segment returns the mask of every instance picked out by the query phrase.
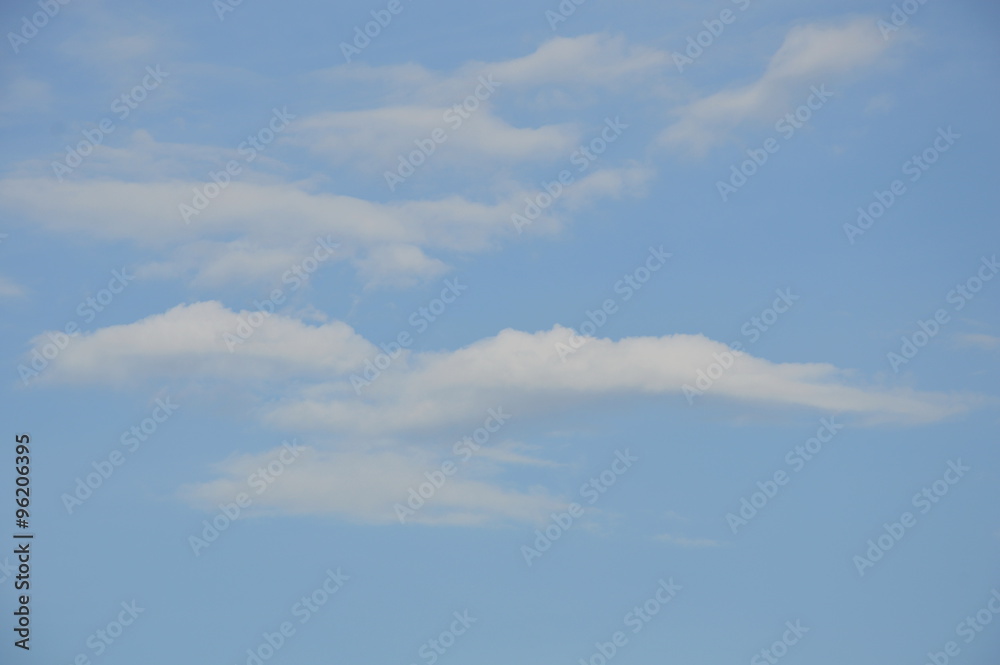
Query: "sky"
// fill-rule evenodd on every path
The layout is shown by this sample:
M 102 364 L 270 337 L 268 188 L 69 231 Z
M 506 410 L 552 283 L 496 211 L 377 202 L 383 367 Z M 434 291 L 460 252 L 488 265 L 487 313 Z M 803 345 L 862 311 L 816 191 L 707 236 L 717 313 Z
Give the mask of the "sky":
M 0 10 L 5 42 L 0 49 L 0 336 L 4 445 L 1 662 L 78 665 L 156 664 L 643 665 L 995 664 L 1000 653 L 1000 452 L 996 444 L 1000 396 L 1000 242 L 995 211 L 1000 10 L 984 0 L 671 2 L 579 0 L 498 3 L 416 2 L 9 0 Z M 31 483 L 27 526 L 15 526 L 17 477 Z M 17 534 L 30 534 L 30 576 L 18 581 Z M 28 606 L 30 641 L 16 644 L 19 607 Z

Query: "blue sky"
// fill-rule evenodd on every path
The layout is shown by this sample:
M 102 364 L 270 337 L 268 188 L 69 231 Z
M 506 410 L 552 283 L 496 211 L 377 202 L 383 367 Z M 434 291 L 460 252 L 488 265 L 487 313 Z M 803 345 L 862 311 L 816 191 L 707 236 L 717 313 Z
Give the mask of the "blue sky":
M 28 432 L 32 442 L 32 639 L 29 653 L 4 640 L 3 663 L 458 663 L 771 664 L 995 663 L 1000 650 L 998 389 L 1000 272 L 994 200 L 999 12 L 989 2 L 586 2 L 433 3 L 88 2 L 5 2 L 1 79 L 0 272 L 6 437 Z M 7 622 L 16 602 L 7 554 L 0 571 Z

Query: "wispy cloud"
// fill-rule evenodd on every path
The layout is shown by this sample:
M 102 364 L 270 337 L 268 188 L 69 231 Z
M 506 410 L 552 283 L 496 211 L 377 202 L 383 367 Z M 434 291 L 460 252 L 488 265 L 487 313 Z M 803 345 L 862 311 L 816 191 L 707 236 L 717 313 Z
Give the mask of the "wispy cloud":
M 809 85 L 831 84 L 877 63 L 888 47 L 875 25 L 875 18 L 860 17 L 844 24 L 815 23 L 794 27 L 788 32 L 782 45 L 771 58 L 763 74 L 753 83 L 729 88 L 694 101 L 676 111 L 679 118 L 659 136 L 663 145 L 702 154 L 712 147 L 728 141 L 734 130 L 742 125 L 772 122 L 800 97 L 808 95 Z
M 1000 337 L 984 334 L 966 333 L 968 334 L 959 334 L 955 337 L 961 346 L 971 347 L 986 350 L 995 350 L 1000 348 Z
M 395 504 L 407 505 L 408 489 L 428 482 L 425 474 L 440 468 L 440 463 L 429 451 L 400 445 L 394 449 L 373 449 L 325 451 L 307 447 L 299 460 L 283 470 L 282 480 L 254 499 L 252 514 L 328 515 L 351 521 L 378 524 L 400 524 Z M 407 516 L 406 523 L 440 526 L 486 526 L 508 523 L 540 524 L 553 511 L 564 510 L 568 502 L 538 488 L 518 490 L 462 475 L 455 475 L 447 479 L 424 504 Z M 221 501 L 231 501 L 235 495 L 247 489 L 246 478 L 273 457 L 277 450 L 258 454 L 235 456 L 215 466 L 218 479 L 182 488 L 180 495 L 194 506 L 212 509 Z
M 7 278 L 0 275 L 0 297 L 9 298 L 24 296 L 25 292 L 24 288 Z

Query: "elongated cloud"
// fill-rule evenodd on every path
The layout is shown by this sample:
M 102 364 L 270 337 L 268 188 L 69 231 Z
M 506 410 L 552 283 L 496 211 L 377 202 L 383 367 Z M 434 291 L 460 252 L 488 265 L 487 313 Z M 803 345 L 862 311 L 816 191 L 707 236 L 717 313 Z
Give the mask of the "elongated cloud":
M 273 422 L 301 427 L 340 428 L 372 433 L 427 427 L 460 421 L 477 403 L 500 400 L 521 412 L 541 414 L 552 409 L 593 402 L 621 395 L 680 395 L 686 387 L 698 387 L 697 378 L 729 351 L 727 346 L 699 335 L 629 338 L 620 340 L 592 339 L 564 362 L 558 348 L 567 346 L 572 330 L 556 326 L 552 330 L 531 334 L 510 329 L 454 352 L 417 354 L 398 367 L 393 366 L 363 391 L 364 400 L 308 398 L 276 407 L 269 416 Z M 820 411 L 853 414 L 871 422 L 921 423 L 940 420 L 965 411 L 972 403 L 957 397 L 899 389 L 875 389 L 850 384 L 846 373 L 829 364 L 775 363 L 741 354 L 706 390 L 704 398 L 721 397 L 765 405 L 812 408 Z M 387 410 L 394 415 L 390 420 L 383 417 Z
M 694 101 L 678 110 L 679 119 L 661 134 L 660 139 L 663 144 L 700 153 L 728 140 L 733 130 L 744 123 L 774 122 L 796 104 L 804 103 L 809 94 L 811 85 L 832 84 L 877 62 L 889 45 L 881 36 L 872 17 L 862 17 L 843 24 L 808 24 L 790 29 L 781 47 L 771 58 L 764 73 L 755 81 L 747 85 L 729 88 Z
M 10 298 L 22 296 L 25 292 L 21 286 L 7 278 L 1 275 L 0 276 L 0 298 Z
M 178 180 L 135 182 L 113 179 L 72 179 L 61 183 L 49 177 L 15 177 L 0 180 L 0 209 L 11 217 L 53 232 L 82 234 L 105 240 L 126 240 L 163 258 L 140 268 L 140 275 L 187 279 L 205 285 L 273 280 L 309 251 L 318 236 L 329 237 L 341 246 L 334 260 L 349 260 L 367 282 L 395 284 L 436 277 L 449 269 L 441 254 L 482 252 L 515 235 L 510 215 L 522 211 L 531 189 L 514 187 L 490 202 L 474 201 L 455 194 L 433 199 L 382 203 L 351 196 L 313 191 L 307 184 L 266 181 L 234 181 L 199 210 L 192 206 L 196 191 L 204 192 L 205 181 Z M 648 170 L 632 166 L 619 169 L 594 167 L 569 187 L 543 218 L 549 218 L 582 199 L 589 201 L 640 191 L 632 185 L 649 177 Z M 190 208 L 185 220 L 180 205 Z M 544 227 L 543 219 L 534 228 Z
M 471 61 L 450 72 L 437 72 L 413 63 L 402 65 L 372 66 L 365 64 L 342 65 L 315 73 L 317 79 L 340 84 L 367 83 L 379 100 L 391 99 L 412 104 L 450 105 L 469 94 L 479 76 L 492 75 L 505 86 L 517 93 L 551 92 L 555 90 L 572 90 L 578 95 L 583 91 L 599 94 L 611 90 L 617 90 L 649 82 L 649 78 L 672 66 L 669 54 L 646 46 L 630 45 L 624 37 L 601 33 L 571 37 L 556 37 L 544 42 L 532 53 L 502 61 Z M 564 103 L 574 102 L 570 96 L 564 99 L 550 95 L 543 98 L 550 102 L 560 99 Z
M 566 501 L 539 488 L 520 490 L 501 487 L 494 482 L 479 479 L 463 466 L 447 477 L 440 474 L 441 461 L 427 452 L 417 449 L 342 451 L 324 451 L 306 446 L 297 460 L 286 466 L 277 479 L 264 490 L 260 482 L 252 486 L 247 482 L 255 472 L 280 456 L 281 448 L 259 454 L 233 457 L 217 465 L 218 479 L 183 488 L 181 496 L 194 505 L 211 510 L 220 502 L 232 501 L 237 494 L 245 491 L 254 501 L 250 514 L 332 515 L 351 521 L 379 524 L 417 524 L 451 526 L 483 526 L 499 523 L 541 523 L 553 511 L 565 509 Z M 409 490 L 417 491 L 423 485 L 424 496 L 412 500 Z M 428 482 L 428 474 L 439 473 L 437 488 Z
M 295 377 L 311 377 L 315 380 L 353 370 L 361 366 L 363 357 L 377 350 L 344 323 L 335 322 L 314 326 L 277 314 L 266 316 L 257 312 L 234 312 L 213 301 L 177 306 L 166 312 L 126 325 L 113 326 L 73 337 L 48 370 L 40 375 L 40 380 L 69 383 L 102 383 L 121 386 L 152 379 L 224 380 L 237 385 L 248 378 L 280 381 Z M 35 345 L 47 344 L 50 336 L 43 334 L 32 340 Z
M 461 424 L 480 412 L 483 404 L 502 404 L 528 415 L 540 416 L 554 408 L 567 408 L 627 395 L 664 395 L 680 400 L 686 386 L 704 388 L 704 401 L 719 397 L 778 407 L 793 407 L 854 415 L 865 421 L 909 424 L 937 421 L 962 412 L 976 404 L 971 398 L 897 389 L 864 387 L 849 381 L 848 373 L 826 363 L 774 363 L 744 354 L 724 361 L 729 347 L 700 335 L 676 335 L 611 339 L 572 338 L 572 330 L 558 326 L 535 334 L 509 329 L 454 351 L 413 353 L 405 351 L 376 376 L 369 365 L 380 351 L 341 321 L 312 326 L 278 312 L 263 318 L 255 333 L 230 352 L 230 341 L 242 316 L 213 301 L 182 306 L 135 323 L 102 329 L 74 340 L 48 370 L 47 380 L 120 384 L 137 377 L 199 377 L 235 381 L 249 375 L 271 383 L 271 390 L 284 397 L 268 410 L 267 421 L 290 428 L 382 435 Z M 730 365 L 707 387 L 697 381 L 714 364 Z M 285 386 L 288 378 L 303 379 L 293 391 Z M 577 351 L 570 344 L 571 339 L 584 342 Z
M 527 162 L 547 162 L 569 154 L 580 139 L 579 129 L 569 124 L 522 128 L 512 126 L 494 115 L 486 103 L 470 96 L 453 100 L 459 106 L 466 98 L 475 102 L 457 111 L 450 107 L 398 106 L 361 111 L 331 112 L 308 117 L 298 124 L 290 139 L 292 143 L 303 146 L 337 165 L 348 164 L 376 172 L 397 170 L 400 155 L 406 160 L 415 150 L 423 155 L 411 161 L 423 169 L 458 164 L 477 165 L 481 168 L 495 169 L 498 164 L 512 165 Z

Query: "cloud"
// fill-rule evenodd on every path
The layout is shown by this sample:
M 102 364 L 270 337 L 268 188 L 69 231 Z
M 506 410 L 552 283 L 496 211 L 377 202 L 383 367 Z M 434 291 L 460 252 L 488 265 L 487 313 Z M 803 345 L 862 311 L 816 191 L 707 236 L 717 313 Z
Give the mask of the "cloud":
M 642 46 L 629 46 L 623 37 L 599 33 L 572 37 L 556 37 L 543 44 L 532 54 L 505 62 L 466 66 L 466 70 L 484 69 L 493 73 L 501 80 L 508 81 L 514 87 L 540 87 L 554 85 L 573 85 L 592 88 L 613 89 L 640 79 L 646 79 L 649 75 L 665 68 L 670 62 L 670 56 L 665 52 Z
M 74 31 L 56 46 L 55 51 L 66 59 L 91 68 L 93 75 L 126 82 L 144 67 L 165 55 L 175 55 L 183 46 L 172 38 L 172 29 L 162 21 L 138 14 L 124 15 L 104 2 L 94 2 L 74 6 L 71 10 L 80 29 Z
M 384 171 L 396 172 L 401 155 L 406 161 L 411 153 L 420 152 L 421 156 L 408 161 L 422 169 L 459 164 L 476 165 L 486 169 L 496 168 L 497 163 L 510 164 L 524 162 L 551 161 L 554 157 L 569 153 L 579 139 L 579 130 L 572 125 L 550 125 L 537 128 L 517 128 L 497 117 L 487 104 L 477 102 L 478 108 L 470 112 L 463 106 L 461 114 L 450 107 L 395 106 L 359 111 L 323 113 L 303 118 L 289 134 L 288 142 L 306 147 L 312 152 L 337 165 L 349 164 L 355 167 L 380 173 Z M 431 137 L 434 132 L 445 140 L 436 143 Z M 455 98 L 454 103 L 461 103 L 463 98 Z
M 686 385 L 695 385 L 698 371 L 717 362 L 716 355 L 729 351 L 726 345 L 698 335 L 626 338 L 619 340 L 591 339 L 564 363 L 556 346 L 568 343 L 571 331 L 560 326 L 533 334 L 509 329 L 452 352 L 412 354 L 405 363 L 396 363 L 362 391 L 364 400 L 309 397 L 275 406 L 267 419 L 274 424 L 324 430 L 337 429 L 369 433 L 389 433 L 462 422 L 483 403 L 501 404 L 520 413 L 537 415 L 619 396 L 665 395 L 679 397 Z M 884 422 L 909 424 L 936 421 L 967 411 L 975 402 L 958 396 L 917 392 L 907 389 L 882 389 L 852 385 L 847 379 L 848 373 L 827 364 L 776 363 L 743 354 L 714 384 L 702 400 L 725 398 L 762 405 L 804 408 L 856 416 L 868 423 Z
M 241 382 L 250 377 L 270 385 L 270 394 L 281 397 L 266 408 L 264 420 L 280 427 L 373 436 L 389 436 L 461 425 L 480 414 L 485 405 L 500 406 L 529 418 L 625 396 L 668 396 L 679 401 L 686 386 L 695 386 L 698 374 L 728 351 L 727 345 L 696 334 L 624 338 L 620 340 L 589 338 L 579 350 L 561 359 L 559 346 L 568 344 L 572 331 L 559 325 L 536 334 L 509 329 L 454 351 L 412 353 L 407 350 L 369 384 L 354 392 L 363 365 L 380 351 L 346 324 L 334 321 L 316 327 L 278 312 L 267 317 L 249 340 L 229 352 L 226 334 L 235 334 L 241 313 L 232 312 L 215 301 L 182 306 L 131 324 L 105 328 L 75 339 L 46 373 L 47 380 L 123 384 L 140 378 L 213 379 Z M 807 409 L 856 417 L 863 422 L 909 424 L 935 422 L 964 412 L 979 403 L 973 397 L 858 385 L 848 380 L 849 373 L 825 363 L 774 363 L 742 353 L 700 399 L 710 403 L 720 398 L 764 406 Z
M 509 441 L 496 444 L 491 444 L 488 448 L 484 448 L 477 452 L 478 457 L 505 464 L 535 467 L 545 467 L 554 468 L 563 466 L 562 464 L 530 455 L 526 453 L 536 453 L 541 450 L 541 446 L 524 444 L 524 443 Z
M 888 46 L 876 27 L 875 20 L 869 17 L 860 17 L 841 24 L 809 24 L 792 28 L 779 49 L 771 58 L 762 76 L 748 85 L 730 88 L 692 102 L 677 111 L 679 119 L 660 134 L 661 144 L 703 154 L 712 147 L 728 140 L 732 131 L 744 123 L 773 122 L 794 104 L 805 102 L 811 85 L 830 84 L 877 62 Z
M 510 215 L 523 210 L 528 191 L 515 186 L 492 201 L 480 202 L 453 195 L 436 199 L 378 203 L 355 197 L 313 191 L 314 183 L 285 183 L 264 177 L 232 182 L 186 224 L 178 206 L 192 206 L 195 189 L 202 192 L 207 182 L 176 179 L 136 182 L 105 178 L 57 180 L 19 175 L 0 180 L 0 209 L 10 217 L 60 234 L 77 233 L 107 241 L 126 240 L 159 253 L 163 258 L 138 270 L 145 277 L 187 278 L 201 286 L 275 279 L 291 265 L 287 261 L 308 251 L 318 237 L 331 237 L 342 246 L 334 260 L 349 260 L 369 284 L 405 285 L 442 275 L 449 266 L 440 254 L 482 252 L 515 234 Z M 647 168 L 630 166 L 619 169 L 596 169 L 567 188 L 561 199 L 530 230 L 542 230 L 549 221 L 560 220 L 560 210 L 605 198 L 641 193 L 652 172 Z
M 987 350 L 994 350 L 1000 348 L 1000 337 L 993 336 L 985 334 L 960 334 L 955 337 L 962 346 L 971 347 Z
M 532 54 L 504 61 L 467 63 L 450 74 L 433 72 L 414 64 L 373 67 L 366 65 L 343 65 L 320 73 L 316 76 L 349 84 L 374 83 L 387 88 L 364 109 L 313 114 L 298 121 L 286 141 L 305 147 L 337 165 L 350 164 L 368 170 L 395 170 L 400 155 L 416 150 L 415 141 L 425 141 L 436 128 L 444 131 L 447 138 L 426 161 L 430 168 L 458 164 L 496 168 L 497 164 L 548 161 L 569 153 L 581 138 L 581 127 L 576 123 L 547 124 L 539 127 L 515 127 L 497 116 L 494 101 L 513 95 L 519 100 L 532 93 L 532 105 L 552 106 L 557 100 L 580 100 L 582 93 L 622 89 L 642 83 L 649 88 L 648 78 L 670 62 L 666 53 L 645 47 L 628 45 L 624 38 L 600 33 L 571 38 L 557 37 L 540 45 Z M 465 111 L 455 112 L 455 106 L 465 103 Z
M 211 145 L 190 144 L 159 141 L 147 130 L 138 129 L 128 134 L 121 146 L 113 144 L 109 137 L 108 142 L 96 146 L 80 168 L 65 177 L 76 182 L 86 182 L 90 179 L 140 183 L 160 181 L 185 181 L 198 178 L 207 179 L 210 172 L 219 171 L 227 161 L 233 159 L 240 161 L 244 158 L 236 148 L 223 148 Z M 280 173 L 284 165 L 264 154 L 258 153 L 255 159 L 256 177 L 263 178 L 260 174 L 267 167 Z M 49 162 L 42 165 L 49 177 L 54 174 Z M 56 157 L 62 163 L 67 157 L 64 152 Z M 25 169 L 24 175 L 35 175 Z
M 377 350 L 342 322 L 331 322 L 316 327 L 279 314 L 269 315 L 243 343 L 229 343 L 237 334 L 241 317 L 245 322 L 251 311 L 233 312 L 214 301 L 177 306 L 162 314 L 154 315 L 133 323 L 108 327 L 74 337 L 67 347 L 41 376 L 40 380 L 65 383 L 101 383 L 122 386 L 146 379 L 219 380 L 239 385 L 248 379 L 282 382 L 290 377 L 319 379 L 357 369 L 365 357 Z M 48 337 L 44 333 L 32 340 L 33 346 L 47 342 Z
M 11 298 L 23 296 L 25 292 L 24 288 L 7 278 L 0 275 L 0 297 L 5 298 Z
M 170 260 L 148 263 L 137 269 L 136 274 L 140 279 L 178 278 L 192 273 L 191 285 L 199 287 L 213 287 L 231 283 L 245 283 L 266 280 L 273 281 L 303 259 L 304 248 L 294 249 L 290 247 L 264 247 L 246 240 L 228 242 L 196 241 L 179 247 Z
M 572 209 L 591 205 L 604 198 L 618 199 L 624 196 L 640 196 L 644 194 L 649 183 L 654 179 L 656 174 L 653 169 L 635 163 L 631 163 L 622 167 L 596 170 L 565 189 L 562 200 Z
M 256 471 L 278 457 L 280 449 L 258 454 L 234 456 L 215 466 L 219 478 L 183 488 L 180 495 L 193 505 L 211 511 L 221 502 L 233 501 L 239 492 L 246 492 L 254 500 L 248 514 L 330 515 L 357 522 L 387 524 L 400 523 L 397 506 L 403 507 L 404 523 L 444 526 L 482 526 L 507 523 L 541 524 L 551 512 L 564 509 L 569 503 L 540 489 L 516 490 L 472 478 L 462 466 L 427 498 L 411 507 L 409 490 L 428 484 L 427 474 L 440 469 L 440 462 L 427 451 L 401 446 L 390 450 L 371 450 L 327 451 L 306 447 L 297 460 L 286 466 L 275 482 L 258 494 L 248 489 L 248 479 Z
M 376 247 L 357 262 L 361 278 L 370 285 L 378 286 L 384 284 L 400 287 L 407 287 L 442 275 L 449 271 L 447 264 L 440 260 L 428 257 L 420 248 L 410 245 L 397 244 Z
M 180 181 L 133 183 L 112 180 L 56 181 L 46 178 L 12 178 L 0 181 L 0 207 L 19 218 L 51 231 L 85 234 L 105 240 L 129 240 L 142 247 L 168 252 L 165 257 L 143 275 L 179 276 L 195 270 L 193 278 L 211 284 L 248 278 L 275 279 L 283 261 L 308 249 L 317 237 L 332 237 L 343 246 L 336 260 L 352 260 L 370 279 L 409 271 L 424 278 L 442 273 L 444 262 L 422 256 L 425 250 L 471 252 L 490 248 L 497 239 L 511 234 L 510 215 L 519 203 L 512 196 L 493 204 L 473 202 L 454 195 L 445 199 L 382 204 L 346 196 L 309 192 L 296 185 L 235 182 L 187 225 L 178 210 L 179 204 L 191 205 L 193 191 L 206 183 Z
M 315 73 L 313 77 L 323 81 L 341 84 L 368 84 L 373 97 L 383 102 L 390 100 L 396 103 L 436 106 L 451 106 L 470 94 L 480 76 L 492 76 L 504 86 L 504 95 L 508 90 L 519 93 L 542 93 L 542 97 L 531 97 L 536 101 L 550 102 L 560 100 L 580 102 L 580 93 L 625 89 L 642 83 L 648 90 L 650 86 L 649 78 L 670 68 L 670 54 L 644 46 L 630 45 L 624 37 L 601 33 L 572 37 L 555 37 L 543 43 L 532 53 L 511 59 L 491 62 L 474 61 L 466 63 L 450 73 L 435 72 L 413 63 L 401 65 L 373 66 L 362 63 L 338 66 Z M 560 96 L 559 91 L 574 92 L 573 96 Z

